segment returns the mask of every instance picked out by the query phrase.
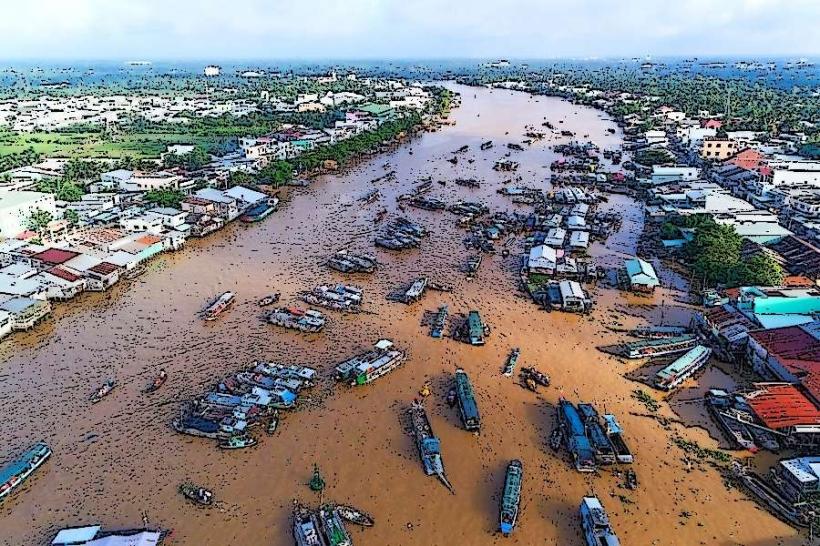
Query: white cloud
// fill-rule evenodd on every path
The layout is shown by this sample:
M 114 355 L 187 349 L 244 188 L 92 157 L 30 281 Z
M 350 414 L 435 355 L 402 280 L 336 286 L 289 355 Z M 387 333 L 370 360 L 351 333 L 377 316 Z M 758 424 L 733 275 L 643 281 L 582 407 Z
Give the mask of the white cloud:
M 0 50 L 6 58 L 82 57 L 87 58 L 140 57 L 186 58 L 403 57 L 506 56 L 510 57 L 607 56 L 646 54 L 820 54 L 820 0 L 681 0 L 669 2 L 661 0 L 505 0 L 283 0 L 2 0 L 0 24 Z

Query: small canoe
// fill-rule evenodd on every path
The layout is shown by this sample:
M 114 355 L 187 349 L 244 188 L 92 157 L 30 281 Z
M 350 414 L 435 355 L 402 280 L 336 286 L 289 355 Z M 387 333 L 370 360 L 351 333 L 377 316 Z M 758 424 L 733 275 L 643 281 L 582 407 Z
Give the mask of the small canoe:
M 257 303 L 259 307 L 265 307 L 273 304 L 279 301 L 280 297 L 280 293 L 276 293 L 264 297 L 260 299 Z
M 266 429 L 266 433 L 270 435 L 274 434 L 278 428 L 279 422 L 280 417 L 279 416 L 278 410 L 275 410 L 271 416 Z
M 213 493 L 209 490 L 190 483 L 186 483 L 179 486 L 179 492 L 187 499 L 200 506 L 209 506 L 213 504 Z
M 241 449 L 251 447 L 257 444 L 257 440 L 255 438 L 246 436 L 232 436 L 226 440 L 219 443 L 218 447 L 222 449 Z
M 350 506 L 344 505 L 337 505 L 336 510 L 341 518 L 354 524 L 366 527 L 372 527 L 374 524 L 374 519 L 367 514 Z
M 151 393 L 156 391 L 166 382 L 168 377 L 167 373 L 163 370 L 161 370 L 151 383 L 144 389 L 143 388 L 143 393 Z
M 98 403 L 100 401 L 112 391 L 116 385 L 116 380 L 109 380 L 104 384 L 96 391 L 90 396 L 90 400 L 92 404 Z
M 519 348 L 514 348 L 511 352 L 504 367 L 503 375 L 507 377 L 511 377 L 517 362 L 520 352 Z

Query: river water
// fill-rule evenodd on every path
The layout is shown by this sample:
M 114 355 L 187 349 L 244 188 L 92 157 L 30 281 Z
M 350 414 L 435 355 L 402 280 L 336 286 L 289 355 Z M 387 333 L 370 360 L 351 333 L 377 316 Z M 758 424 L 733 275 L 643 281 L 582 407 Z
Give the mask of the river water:
M 518 255 L 486 257 L 476 280 L 467 281 L 460 270 L 468 255 L 452 214 L 408 209 L 405 215 L 427 226 L 433 234 L 418 249 L 398 254 L 373 250 L 374 216 L 383 206 L 397 213 L 395 197 L 426 176 L 451 183 L 434 186 L 430 196 L 452 202 L 458 199 L 485 200 L 494 211 L 519 208 L 495 192 L 510 175 L 492 171 L 493 162 L 507 153 L 506 142 L 521 142 L 526 126 L 549 121 L 612 149 L 621 141 L 600 112 L 556 99 L 505 91 L 458 87 L 464 104 L 451 115 L 458 124 L 422 136 L 339 175 L 318 178 L 311 187 L 293 191 L 278 212 L 257 226 L 234 225 L 175 254 L 159 257 L 142 277 L 104 294 L 88 294 L 56 311 L 55 318 L 29 334 L 15 336 L 0 345 L 0 452 L 11 456 L 42 437 L 54 448 L 54 457 L 16 494 L 0 506 L 0 543 L 10 545 L 45 544 L 62 526 L 101 523 L 107 528 L 138 527 L 144 513 L 153 525 L 172 530 L 171 545 L 292 545 L 289 517 L 293 501 L 318 502 L 306 485 L 316 462 L 327 480 L 326 499 L 352 504 L 374 514 L 378 524 L 369 530 L 352 529 L 356 544 L 401 545 L 495 544 L 503 540 L 495 532 L 506 463 L 516 457 L 525 463 L 520 525 L 505 544 L 582 545 L 577 510 L 582 495 L 595 492 L 602 500 L 622 541 L 627 544 L 801 544 L 800 537 L 736 492 L 726 490 L 718 473 L 705 467 L 689 468 L 669 439 L 674 428 L 634 414 L 644 409 L 628 396 L 636 385 L 622 376 L 634 368 L 594 349 L 616 340 L 603 323 L 636 320 L 615 311 L 653 303 L 645 298 L 636 303 L 607 287 L 596 288 L 597 307 L 591 317 L 541 312 L 517 290 Z M 318 367 L 325 378 L 303 410 L 285 415 L 279 432 L 252 449 L 225 452 L 210 441 L 175 434 L 168 425 L 183 403 L 257 358 Z M 605 469 L 600 476 L 580 475 L 546 446 L 560 395 L 593 402 L 618 415 L 636 455 L 640 488 L 633 493 L 619 487 L 620 479 Z M 269 292 L 280 291 L 284 302 L 296 302 L 296 293 L 320 283 L 347 280 L 364 288 L 366 313 L 350 317 L 331 311 L 326 332 L 308 336 L 265 325 L 255 301 Z M 332 385 L 332 366 L 386 336 L 410 354 L 404 366 L 369 386 L 355 389 Z M 403 412 L 426 380 L 434 387 L 427 406 L 456 495 L 424 475 Z M 453 314 L 478 309 L 493 329 L 484 348 L 430 338 L 422 317 L 446 302 Z M 626 196 L 613 196 L 605 206 L 624 214 L 623 230 L 591 252 L 612 265 L 634 251 L 642 220 L 640 206 Z M 474 385 L 483 423 L 480 437 L 465 432 L 444 400 L 455 366 L 465 367 Z M 557 136 L 512 153 L 523 184 L 544 188 Z M 373 276 L 344 277 L 319 265 L 341 247 L 375 253 L 383 265 Z M 552 376 L 554 385 L 534 395 L 499 373 L 510 348 L 521 347 L 520 365 L 534 364 Z M 413 307 L 386 301 L 393 288 L 423 273 L 454 288 L 453 293 L 430 293 Z M 219 507 L 199 510 L 176 493 L 179 483 L 189 480 L 213 489 Z M 196 315 L 211 298 L 228 289 L 238 293 L 237 303 L 216 321 L 205 324 Z M 357 201 L 386 170 L 396 170 L 396 180 L 381 182 L 382 200 L 366 206 Z M 111 376 L 120 383 L 100 404 L 89 405 L 88 395 Z M 139 393 L 161 367 L 171 376 L 161 391 L 148 396 Z M 456 186 L 451 181 L 458 176 L 482 179 L 480 190 Z M 704 429 L 682 431 L 704 445 L 718 445 Z M 471 146 L 456 167 L 445 160 L 463 144 Z M 494 139 L 495 148 L 480 153 L 478 144 Z

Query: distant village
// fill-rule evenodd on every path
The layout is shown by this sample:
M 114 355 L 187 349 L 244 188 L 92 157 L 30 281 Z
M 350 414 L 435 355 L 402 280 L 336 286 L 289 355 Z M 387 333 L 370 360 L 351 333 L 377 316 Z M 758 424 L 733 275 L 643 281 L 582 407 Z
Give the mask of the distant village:
M 52 302 L 70 300 L 85 291 L 105 291 L 123 279 L 133 278 L 144 271 L 146 262 L 158 254 L 183 248 L 188 238 L 207 236 L 238 219 L 247 223 L 262 220 L 277 208 L 276 188 L 261 183 L 252 187 L 229 183 L 237 172 L 253 177 L 272 162 L 295 159 L 305 153 L 332 146 L 406 116 L 408 112 L 418 112 L 429 123 L 431 94 L 420 85 L 397 80 L 364 80 L 368 95 L 349 92 L 301 94 L 291 103 L 262 91 L 261 101 L 162 96 L 124 95 L 64 97 L 49 96 L 0 102 L 0 123 L 15 131 L 53 131 L 79 124 L 105 125 L 133 118 L 184 124 L 191 118 L 180 113 L 201 117 L 229 115 L 239 117 L 257 111 L 261 103 L 281 112 L 320 112 L 330 108 L 344 111 L 344 118 L 322 129 L 287 123 L 273 133 L 241 137 L 235 150 L 223 155 L 211 155 L 207 164 L 194 170 L 162 167 L 169 155 L 184 158 L 197 148 L 191 144 L 171 144 L 155 162 L 158 167 L 147 170 L 114 168 L 114 160 L 102 159 L 113 167 L 85 183 L 83 196 L 75 201 L 61 201 L 51 192 L 36 191 L 44 181 L 61 181 L 69 160 L 50 156 L 35 164 L 22 166 L 0 173 L 0 338 L 19 330 L 28 330 L 51 313 Z M 144 198 L 148 193 L 168 190 L 183 195 L 178 207 L 161 206 Z M 320 169 L 325 172 L 339 168 L 333 160 L 325 160 Z M 298 173 L 292 184 L 306 185 L 308 173 Z M 336 81 L 335 74 L 314 79 L 326 83 Z M 216 67 L 207 67 L 206 76 L 217 76 Z M 345 77 L 355 80 L 355 73 Z

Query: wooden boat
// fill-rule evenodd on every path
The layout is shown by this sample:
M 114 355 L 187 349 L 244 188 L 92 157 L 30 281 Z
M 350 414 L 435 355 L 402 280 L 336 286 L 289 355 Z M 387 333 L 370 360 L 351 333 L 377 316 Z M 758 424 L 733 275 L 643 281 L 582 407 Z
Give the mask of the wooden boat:
M 218 316 L 232 305 L 235 299 L 235 293 L 228 291 L 221 295 L 204 310 L 204 319 L 207 321 L 215 320 Z
M 431 337 L 438 339 L 443 337 L 445 327 L 448 314 L 448 307 L 445 305 L 439 307 L 438 311 L 433 321 L 431 331 Z
M 479 268 L 482 262 L 482 255 L 478 254 L 469 258 L 467 264 L 467 279 L 473 279 L 477 275 Z
M 462 422 L 467 431 L 480 431 L 480 416 L 472 387 L 466 372 L 462 369 L 458 368 L 455 373 L 456 395 Z
M 366 513 L 347 505 L 336 505 L 335 509 L 341 518 L 354 524 L 366 527 L 372 527 L 374 524 L 374 519 Z
M 278 428 L 280 418 L 278 410 L 274 410 L 272 413 L 266 428 L 266 434 L 270 435 L 274 434 Z
M 203 506 L 209 506 L 213 504 L 213 493 L 209 490 L 190 483 L 184 483 L 179 486 L 179 491 L 185 498 L 198 505 Z
M 423 463 L 424 470 L 426 475 L 430 476 L 435 475 L 454 495 L 454 490 L 447 478 L 444 469 L 441 453 L 441 448 L 440 441 L 434 434 L 425 410 L 422 404 L 418 402 L 414 402 L 408 411 L 411 423 L 411 427 L 415 437 L 418 451 Z
M 318 516 L 322 530 L 330 546 L 352 546 L 352 540 L 348 532 L 344 526 L 343 520 L 333 506 L 329 505 L 325 505 L 319 508 Z
M 90 400 L 92 404 L 98 403 L 112 391 L 116 385 L 116 381 L 112 379 L 107 381 L 90 396 Z
M 636 473 L 633 469 L 628 469 L 625 475 L 625 487 L 628 489 L 633 490 L 637 489 L 638 485 L 638 481 Z
M 546 387 L 550 385 L 550 378 L 547 374 L 543 373 L 532 367 L 526 367 L 521 369 L 522 376 L 526 379 L 531 379 L 538 385 Z
M 512 532 L 517 522 L 520 504 L 520 497 L 523 475 L 523 467 L 520 460 L 514 460 L 509 463 L 507 468 L 500 509 L 500 530 L 504 536 L 509 536 Z
M 583 528 L 585 541 L 588 546 L 619 546 L 620 543 L 609 522 L 608 517 L 602 505 L 597 497 L 584 497 L 579 510 Z
M 514 348 L 509 355 L 504 367 L 503 371 L 503 375 L 507 377 L 512 377 L 513 373 L 519 357 L 520 353 L 520 349 Z
M 263 307 L 268 306 L 279 301 L 280 297 L 280 293 L 275 293 L 266 296 L 260 299 L 257 303 L 258 307 Z
M 143 389 L 143 393 L 151 393 L 157 391 L 167 380 L 168 376 L 164 369 L 160 371 L 150 384 L 145 388 Z
M 220 448 L 229 450 L 236 449 L 241 449 L 253 446 L 257 444 L 257 440 L 255 438 L 248 436 L 232 436 L 218 444 Z
M 320 529 L 320 523 L 317 514 L 313 511 L 301 505 L 297 504 L 294 508 L 294 523 L 293 530 L 294 536 L 297 546 L 329 546 Z
M 352 386 L 358 386 L 367 384 L 399 367 L 405 360 L 407 354 L 395 348 L 392 341 L 384 339 L 378 341 L 372 350 L 355 356 L 341 363 L 335 368 L 337 380 L 348 383 Z

